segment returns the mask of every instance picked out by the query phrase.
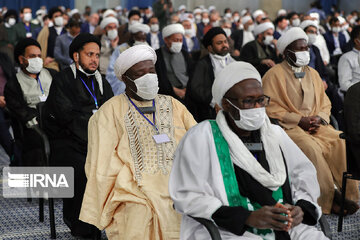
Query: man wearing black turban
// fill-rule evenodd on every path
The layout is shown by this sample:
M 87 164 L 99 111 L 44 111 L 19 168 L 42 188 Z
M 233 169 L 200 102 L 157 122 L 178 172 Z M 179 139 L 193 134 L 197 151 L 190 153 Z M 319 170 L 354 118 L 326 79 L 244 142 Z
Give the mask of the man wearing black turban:
M 208 50 L 209 54 L 200 59 L 196 66 L 193 74 L 188 83 L 185 101 L 188 108 L 198 122 L 207 119 L 215 119 L 217 105 L 214 103 L 211 91 L 213 82 L 216 74 L 222 70 L 225 66 L 234 61 L 234 60 L 229 53 L 229 44 L 227 40 L 226 34 L 221 27 L 213 27 L 204 36 L 202 42 L 206 49 Z
M 74 168 L 74 198 L 63 199 L 63 215 L 64 221 L 71 230 L 72 235 L 82 237 L 93 237 L 100 232 L 93 226 L 78 220 L 87 179 L 85 175 L 84 168 L 87 152 L 87 144 L 88 140 L 87 131 L 88 122 L 91 116 L 109 99 L 114 95 L 109 84 L 106 80 L 102 78 L 98 70 L 101 44 L 98 39 L 94 35 L 87 33 L 80 33 L 72 42 L 69 48 L 69 55 L 75 62 L 62 71 L 55 77 L 44 111 L 44 115 L 45 129 L 49 136 L 51 147 L 51 164 L 58 166 L 70 166 Z

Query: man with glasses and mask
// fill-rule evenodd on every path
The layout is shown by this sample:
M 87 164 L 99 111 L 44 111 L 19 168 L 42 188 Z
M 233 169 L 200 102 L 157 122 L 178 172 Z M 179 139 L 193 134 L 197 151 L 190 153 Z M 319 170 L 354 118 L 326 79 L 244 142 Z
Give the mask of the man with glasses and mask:
M 280 62 L 280 59 L 276 52 L 276 49 L 274 45 L 276 41 L 273 36 L 274 32 L 274 25 L 270 22 L 265 22 L 256 26 L 254 30 L 255 40 L 249 42 L 245 45 L 243 47 L 240 54 L 240 60 L 251 63 L 259 72 L 262 77 L 271 67 L 275 66 L 276 63 Z
M 215 120 L 203 121 L 188 131 L 180 143 L 175 153 L 174 164 L 170 175 L 169 188 L 170 195 L 174 202 L 175 209 L 183 214 L 181 230 L 182 239 L 192 240 L 209 238 L 206 228 L 188 216 L 204 218 L 214 222 L 219 228 L 222 239 L 328 239 L 314 226 L 321 215 L 321 210 L 316 201 L 319 194 L 319 189 L 316 178 L 316 170 L 308 159 L 280 127 L 272 124 L 266 115 L 265 108 L 271 101 L 269 97 L 264 95 L 261 85 L 261 76 L 251 64 L 243 62 L 233 62 L 224 68 L 215 79 L 212 89 L 212 93 L 217 104 L 222 107 Z
M 279 52 L 284 55 L 285 59 L 282 63 L 277 65 L 267 72 L 263 79 L 264 93 L 272 98 L 272 100 L 266 110 L 270 118 L 277 119 L 279 124 L 284 128 L 286 132 L 311 161 L 317 170 L 317 177 L 320 187 L 320 195 L 318 202 L 322 209 L 323 213 L 328 214 L 333 213 L 340 214 L 340 206 L 342 179 L 343 172 L 346 171 L 346 156 L 345 141 L 339 138 L 340 132 L 335 130 L 329 123 L 331 104 L 325 93 L 323 82 L 317 71 L 308 66 L 310 57 L 308 43 L 308 37 L 304 31 L 298 27 L 294 27 L 289 30 L 278 40 L 277 45 Z M 359 191 L 358 186 L 355 181 L 350 181 L 346 190 L 345 210 L 346 214 L 354 214 L 358 209 Z
M 88 135 L 88 122 L 91 116 L 109 99 L 114 95 L 109 84 L 106 80 L 102 78 L 100 72 L 98 71 L 101 45 L 99 39 L 93 35 L 88 33 L 82 33 L 74 38 L 69 48 L 69 55 L 74 62 L 60 73 L 56 75 L 50 90 L 44 109 L 44 125 L 50 141 L 51 151 L 50 161 L 52 165 L 59 166 L 70 166 L 74 168 L 74 198 L 63 198 L 63 217 L 65 224 L 70 228 L 72 236 L 90 238 L 96 236 L 101 233 L 94 227 L 79 220 L 79 214 L 87 180 L 85 175 L 84 168 L 87 153 Z
M 173 154 L 178 143 L 187 130 L 196 124 L 192 116 L 180 102 L 169 96 L 158 94 L 158 79 L 155 69 L 155 64 L 157 59 L 155 51 L 149 45 L 136 45 L 122 52 L 115 63 L 115 73 L 126 85 L 125 93 L 114 97 L 105 104 L 89 121 L 89 136 L 88 153 L 85 168 L 88 181 L 81 210 L 80 220 L 94 225 L 100 229 L 105 229 L 107 237 L 111 239 L 179 239 L 180 223 L 180 216 L 173 208 L 173 204 L 168 191 L 168 180 L 172 164 Z

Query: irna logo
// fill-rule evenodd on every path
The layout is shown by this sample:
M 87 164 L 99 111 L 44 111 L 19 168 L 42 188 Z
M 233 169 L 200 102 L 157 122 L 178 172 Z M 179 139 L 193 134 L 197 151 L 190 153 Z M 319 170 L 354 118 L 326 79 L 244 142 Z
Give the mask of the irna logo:
M 8 171 L 8 183 L 9 187 L 27 187 L 34 188 L 41 187 L 45 188 L 50 187 L 54 187 L 58 188 L 65 187 L 69 187 L 69 185 L 64 174 L 12 174 Z

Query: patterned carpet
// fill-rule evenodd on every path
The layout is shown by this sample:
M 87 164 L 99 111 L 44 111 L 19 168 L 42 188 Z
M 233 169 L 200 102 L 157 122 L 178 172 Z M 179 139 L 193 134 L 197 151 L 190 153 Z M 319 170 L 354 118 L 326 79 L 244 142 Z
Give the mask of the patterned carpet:
M 45 201 L 44 222 L 39 222 L 38 200 L 34 199 L 31 203 L 24 199 L 4 199 L 1 193 L 0 200 L 0 240 L 39 240 L 50 239 L 50 229 L 48 207 L 47 201 Z M 339 233 L 337 231 L 337 217 L 333 215 L 326 216 L 331 228 L 333 235 L 333 240 L 360 240 L 360 210 L 355 215 L 344 218 L 343 232 Z M 55 209 L 56 227 L 57 239 L 71 240 L 76 238 L 72 237 L 68 228 L 64 223 L 62 219 L 62 201 L 58 199 L 55 202 Z M 7 166 L 10 161 L 0 145 L 0 188 L 2 191 L 2 167 Z M 105 233 L 103 233 L 102 239 L 106 239 Z

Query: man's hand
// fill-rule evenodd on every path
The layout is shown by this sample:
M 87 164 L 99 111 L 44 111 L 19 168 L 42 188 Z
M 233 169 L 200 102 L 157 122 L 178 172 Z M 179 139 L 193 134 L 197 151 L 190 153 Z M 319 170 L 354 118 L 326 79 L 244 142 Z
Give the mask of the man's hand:
M 288 228 L 289 224 L 292 224 L 293 220 L 290 215 L 290 210 L 284 208 L 280 208 L 271 206 L 264 206 L 262 208 L 252 212 L 246 221 L 246 223 L 248 226 L 260 229 L 273 229 L 279 231 L 286 231 L 290 228 Z M 288 221 L 288 224 L 284 223 Z M 285 216 L 281 214 L 286 214 Z
M 261 64 L 263 64 L 271 68 L 271 67 L 275 66 L 275 64 L 273 60 L 269 59 L 265 59 L 261 61 Z
M 240 51 L 237 49 L 235 49 L 233 53 L 233 56 L 240 56 Z
M 322 80 L 324 81 L 322 81 L 324 86 L 324 90 L 327 90 L 328 86 L 326 82 L 327 81 Z
M 0 96 L 0 107 L 3 108 L 6 106 L 5 96 L 4 98 L 4 96 Z
M 313 116 L 309 117 L 310 119 L 310 128 L 307 130 L 311 133 L 309 134 L 313 134 L 317 133 L 318 130 L 321 124 L 321 118 L 317 116 Z
M 112 47 L 112 48 L 116 48 L 118 45 L 119 39 L 118 35 L 115 39 L 110 41 L 110 43 Z
M 48 57 L 46 57 L 44 62 L 44 66 L 45 66 L 54 61 L 54 58 Z
M 186 88 L 182 89 L 177 88 L 173 87 L 173 90 L 174 92 L 179 98 L 184 99 L 185 97 L 186 92 Z
M 289 204 L 285 204 L 285 208 L 286 206 L 290 211 L 290 215 L 293 220 L 292 223 L 291 227 L 295 227 L 300 224 L 303 220 L 304 213 L 300 207 L 298 206 L 294 206 Z

